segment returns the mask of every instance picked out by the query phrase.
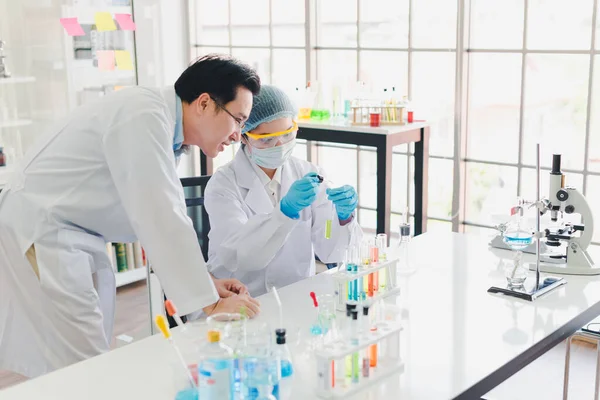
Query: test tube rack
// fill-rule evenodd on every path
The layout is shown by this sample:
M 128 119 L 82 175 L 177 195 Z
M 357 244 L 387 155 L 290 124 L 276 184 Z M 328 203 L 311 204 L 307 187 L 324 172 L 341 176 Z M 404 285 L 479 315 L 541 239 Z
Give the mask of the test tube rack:
M 317 383 L 316 394 L 322 398 L 342 398 L 356 393 L 365 389 L 390 376 L 404 372 L 404 364 L 400 357 L 400 334 L 402 327 L 399 321 L 388 320 L 377 323 L 377 330 L 360 335 L 357 344 L 345 343 L 332 343 L 323 345 L 315 353 L 317 365 Z M 350 383 L 343 385 L 338 384 L 334 385 L 330 384 L 336 379 L 335 373 L 332 369 L 332 364 L 337 360 L 344 360 L 346 356 L 356 353 L 362 354 L 370 346 L 375 344 L 379 346 L 384 345 L 386 350 L 382 354 L 377 367 L 371 369 L 368 377 L 361 377 L 358 383 Z
M 370 125 L 370 114 L 375 113 L 380 114 L 380 125 L 406 125 L 406 107 L 399 105 L 387 104 L 389 105 L 371 106 L 351 106 L 352 116 L 351 125 L 366 126 Z
M 345 312 L 346 304 L 369 305 L 387 297 L 400 294 L 400 288 L 397 286 L 394 278 L 396 274 L 391 272 L 397 269 L 398 259 L 391 259 L 367 265 L 360 265 L 359 271 L 353 272 L 347 271 L 347 264 L 342 264 L 332 276 L 336 283 L 336 310 Z M 387 281 L 385 288 L 378 288 L 374 292 L 373 296 L 367 297 L 364 299 L 360 295 L 358 300 L 354 300 L 348 299 L 347 292 L 348 283 L 360 280 L 361 276 L 364 280 L 371 274 L 375 272 L 379 272 L 385 270 Z

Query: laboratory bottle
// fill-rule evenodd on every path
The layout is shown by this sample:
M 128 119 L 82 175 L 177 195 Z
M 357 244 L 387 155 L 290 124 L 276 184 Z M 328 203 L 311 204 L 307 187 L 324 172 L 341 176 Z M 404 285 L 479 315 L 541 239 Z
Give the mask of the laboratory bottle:
M 411 228 L 409 223 L 405 223 L 400 225 L 400 240 L 398 248 L 398 271 L 411 271 L 412 269 L 409 254 L 409 246 L 411 239 L 410 232 Z
M 227 346 L 220 341 L 220 331 L 210 330 L 208 333 L 208 342 L 199 349 L 200 356 L 199 365 L 199 386 L 198 390 L 200 399 L 228 399 L 233 400 L 233 381 L 232 377 L 233 369 L 233 351 Z
M 275 354 L 280 365 L 279 366 L 280 375 L 278 383 L 274 388 L 273 395 L 279 400 L 291 399 L 293 376 L 293 366 L 291 354 L 286 342 L 286 329 L 276 329 L 275 333 L 276 335 L 276 339 Z
M 2 167 L 6 166 L 6 157 L 3 151 L 3 147 L 0 147 L 0 167 Z

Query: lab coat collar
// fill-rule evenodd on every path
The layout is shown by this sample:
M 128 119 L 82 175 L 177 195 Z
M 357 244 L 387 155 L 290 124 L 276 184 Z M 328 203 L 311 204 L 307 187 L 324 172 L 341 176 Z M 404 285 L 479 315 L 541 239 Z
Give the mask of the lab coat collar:
M 168 107 L 169 111 L 169 121 L 174 130 L 172 130 L 175 140 L 175 133 L 176 117 L 177 113 L 176 108 L 176 101 L 179 99 L 176 95 L 175 90 L 173 86 L 171 86 L 160 89 L 160 93 Z
M 260 178 L 254 169 L 251 162 L 246 155 L 243 149 L 240 147 L 233 161 L 233 166 L 238 186 L 249 190 L 244 200 L 248 206 L 257 214 L 267 214 L 273 211 L 273 205 Z

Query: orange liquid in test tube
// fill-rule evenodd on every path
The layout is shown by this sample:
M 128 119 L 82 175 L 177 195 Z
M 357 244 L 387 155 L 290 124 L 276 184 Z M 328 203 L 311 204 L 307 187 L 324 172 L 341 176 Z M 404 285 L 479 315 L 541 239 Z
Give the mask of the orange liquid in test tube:
M 369 297 L 373 297 L 374 291 L 374 280 L 373 273 L 372 273 L 368 275 L 368 295 Z
M 377 352 L 378 354 L 377 344 L 372 344 L 369 349 L 370 355 L 369 354 L 370 363 L 370 367 L 376 367 L 377 365 Z M 371 332 L 374 332 L 378 329 L 375 327 L 370 328 Z

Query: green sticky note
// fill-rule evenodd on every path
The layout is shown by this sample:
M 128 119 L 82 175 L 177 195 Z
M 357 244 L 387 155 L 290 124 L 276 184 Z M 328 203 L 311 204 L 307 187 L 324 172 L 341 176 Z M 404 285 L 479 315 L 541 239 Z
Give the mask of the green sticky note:
M 113 31 L 118 30 L 116 26 L 111 13 L 107 12 L 96 12 L 94 18 L 96 26 L 98 31 Z

